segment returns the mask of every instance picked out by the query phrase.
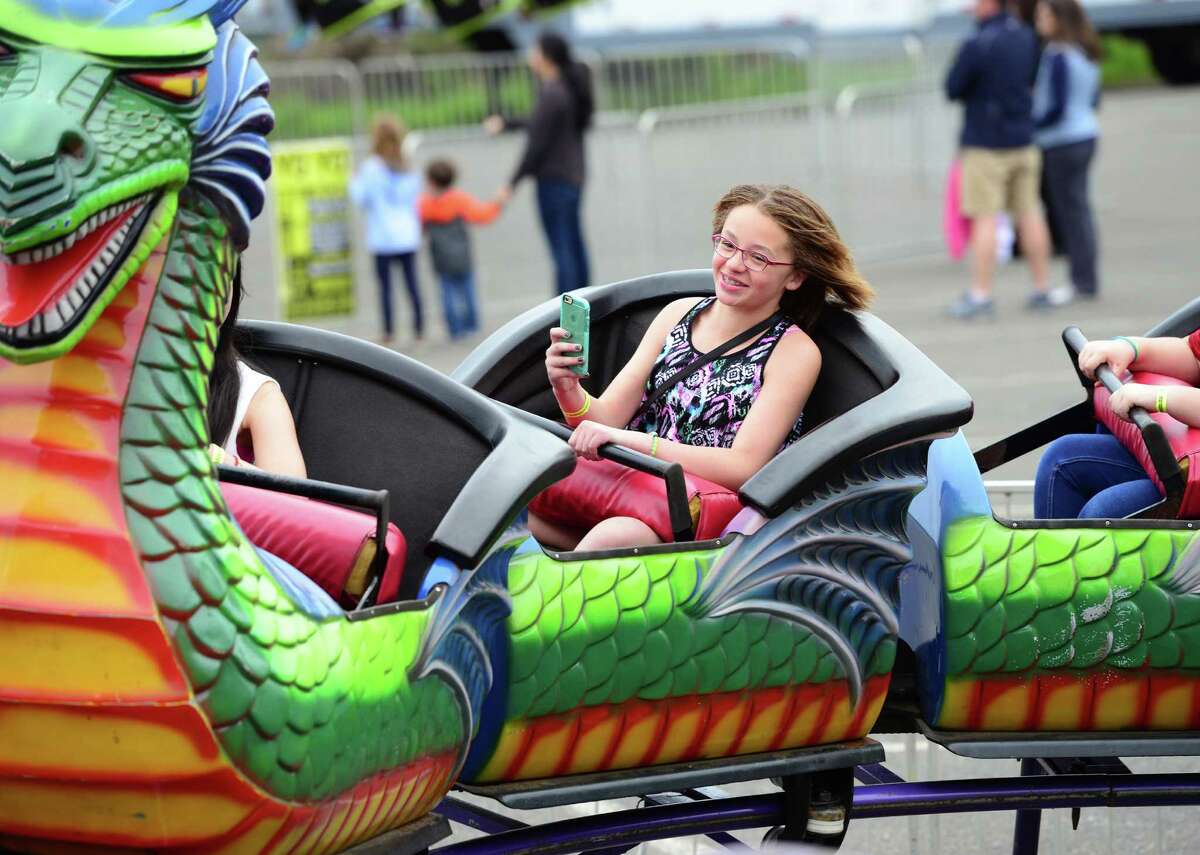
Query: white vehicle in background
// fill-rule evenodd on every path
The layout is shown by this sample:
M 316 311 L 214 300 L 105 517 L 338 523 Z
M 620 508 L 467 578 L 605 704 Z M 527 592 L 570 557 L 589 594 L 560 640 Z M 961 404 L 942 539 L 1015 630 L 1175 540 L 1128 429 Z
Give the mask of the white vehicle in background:
M 919 32 L 967 27 L 968 0 L 714 0 L 689 0 L 685 5 L 653 0 L 585 0 L 570 11 L 570 26 L 576 39 L 596 46 L 718 39 L 734 33 L 747 38 L 770 37 L 815 30 L 831 37 L 892 32 Z M 1178 84 L 1200 82 L 1200 0 L 1084 0 L 1083 4 L 1100 32 L 1119 33 L 1145 41 L 1156 69 L 1167 82 Z

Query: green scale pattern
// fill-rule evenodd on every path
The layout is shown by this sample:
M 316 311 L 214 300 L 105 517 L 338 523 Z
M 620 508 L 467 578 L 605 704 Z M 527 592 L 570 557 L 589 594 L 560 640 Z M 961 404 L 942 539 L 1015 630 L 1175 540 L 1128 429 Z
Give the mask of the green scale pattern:
M 1200 595 L 1174 592 L 1168 582 L 1196 558 L 1195 553 L 1182 558 L 1194 542 L 1195 532 L 1175 530 L 1115 529 L 1010 529 L 987 516 L 957 521 L 949 527 L 943 550 L 945 589 L 944 614 L 948 677 L 1103 667 L 1119 669 L 1200 667 Z
M 121 430 L 120 473 L 128 523 L 165 625 L 194 691 L 226 751 L 244 773 L 275 796 L 287 800 L 324 800 L 375 773 L 400 767 L 418 757 L 462 749 L 466 719 L 448 685 L 436 677 L 410 681 L 408 671 L 418 654 L 430 611 L 409 611 L 353 622 L 341 617 L 318 621 L 296 610 L 228 516 L 206 452 L 205 400 L 220 307 L 230 285 L 233 256 L 225 226 L 207 200 L 185 190 L 165 266 L 137 356 Z
M 513 603 L 509 626 L 511 642 L 507 719 L 512 720 L 571 712 L 585 706 L 622 703 L 631 699 L 656 700 L 690 695 L 760 689 L 795 684 L 818 684 L 845 677 L 841 666 L 824 642 L 797 624 L 758 613 L 741 613 L 724 617 L 704 617 L 693 613 L 688 604 L 721 550 L 573 562 L 558 562 L 537 551 L 516 555 L 509 567 L 509 587 Z M 874 660 L 872 673 L 887 673 L 891 664 L 886 654 Z

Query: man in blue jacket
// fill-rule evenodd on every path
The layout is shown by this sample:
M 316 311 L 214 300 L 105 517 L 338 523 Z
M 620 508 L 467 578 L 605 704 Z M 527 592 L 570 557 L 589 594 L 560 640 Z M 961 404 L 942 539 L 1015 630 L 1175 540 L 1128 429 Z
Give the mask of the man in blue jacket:
M 1014 217 L 1022 251 L 1029 262 L 1034 290 L 1027 301 L 1030 308 L 1049 308 L 1057 303 L 1048 290 L 1049 238 L 1039 196 L 1041 154 L 1033 143 L 1032 92 L 1038 61 L 1037 38 L 1031 29 L 1007 13 L 1001 0 L 974 0 L 974 15 L 979 25 L 975 34 L 963 44 L 946 78 L 947 97 L 964 103 L 964 122 L 960 141 L 962 149 L 962 213 L 971 219 L 972 285 L 949 309 L 954 317 L 972 318 L 993 313 L 992 289 L 996 258 L 997 215 L 1006 209 Z

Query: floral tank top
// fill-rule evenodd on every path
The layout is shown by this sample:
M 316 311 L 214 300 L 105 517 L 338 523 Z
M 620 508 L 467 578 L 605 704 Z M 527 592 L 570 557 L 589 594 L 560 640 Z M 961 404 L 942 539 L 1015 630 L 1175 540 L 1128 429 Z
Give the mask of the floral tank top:
M 695 446 L 729 448 L 762 387 L 763 370 L 775 346 L 782 337 L 796 328 L 790 319 L 783 318 L 749 346 L 714 360 L 692 374 L 646 409 L 641 407 L 627 429 L 657 434 L 665 439 Z M 669 333 L 650 373 L 642 399 L 643 403 L 654 391 L 703 355 L 693 347 L 691 340 L 692 325 L 696 317 L 713 303 L 716 297 L 708 297 L 693 307 Z M 782 447 L 787 447 L 799 438 L 802 426 L 802 415 L 789 431 Z

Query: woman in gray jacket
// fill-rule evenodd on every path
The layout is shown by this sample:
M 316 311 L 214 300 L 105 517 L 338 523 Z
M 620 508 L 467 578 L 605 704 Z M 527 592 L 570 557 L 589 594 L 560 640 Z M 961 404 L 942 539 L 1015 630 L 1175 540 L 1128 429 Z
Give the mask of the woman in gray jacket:
M 1063 239 L 1069 262 L 1071 285 L 1056 289 L 1056 304 L 1064 303 L 1076 296 L 1093 300 L 1098 294 L 1096 229 L 1089 199 L 1088 176 L 1099 133 L 1096 111 L 1100 93 L 1100 41 L 1077 0 L 1039 0 L 1036 10 L 1036 27 L 1047 44 L 1042 54 L 1034 92 L 1035 141 L 1042 150 L 1044 186 L 1051 214 Z

